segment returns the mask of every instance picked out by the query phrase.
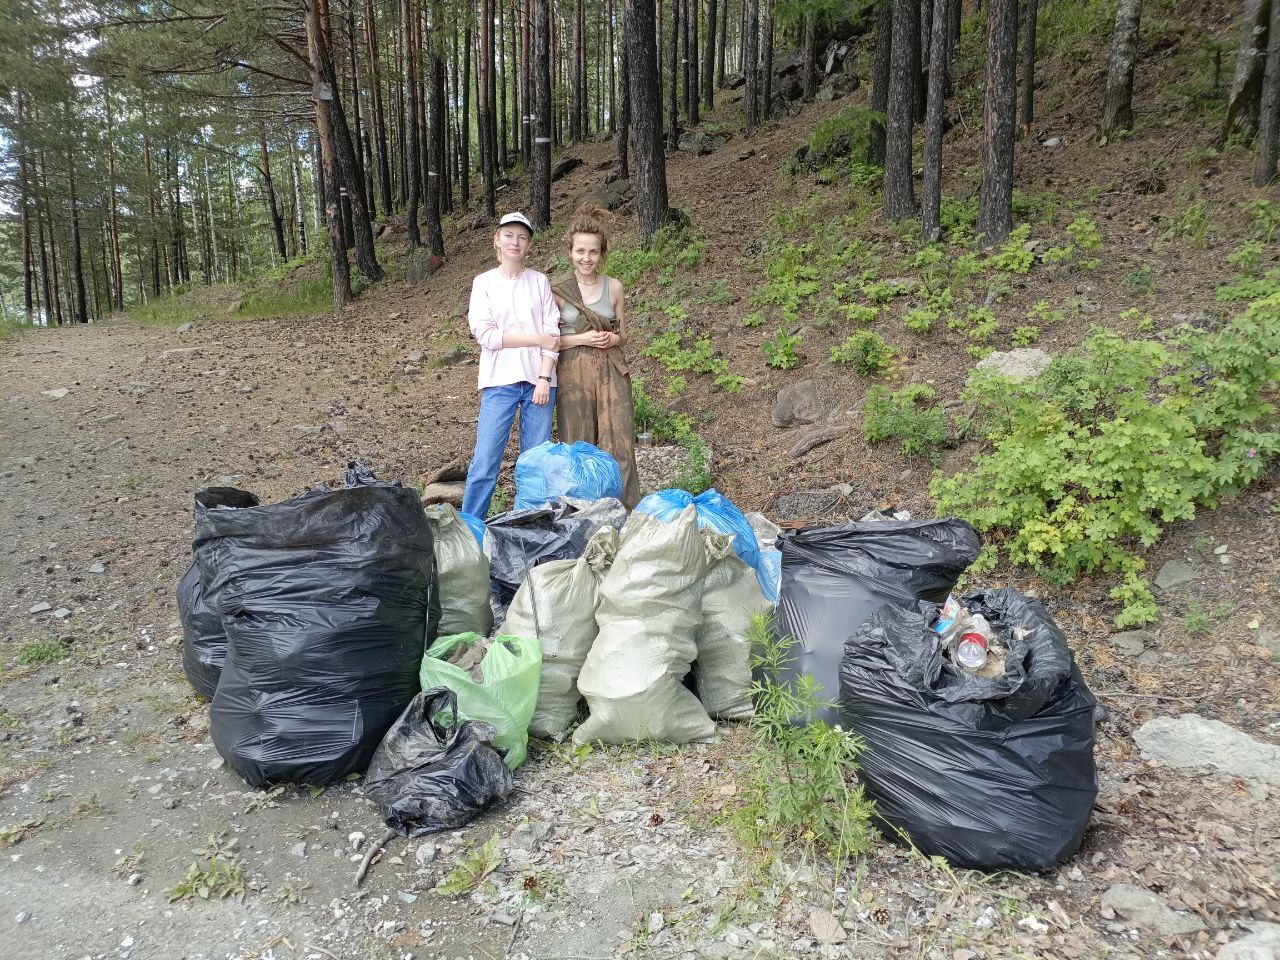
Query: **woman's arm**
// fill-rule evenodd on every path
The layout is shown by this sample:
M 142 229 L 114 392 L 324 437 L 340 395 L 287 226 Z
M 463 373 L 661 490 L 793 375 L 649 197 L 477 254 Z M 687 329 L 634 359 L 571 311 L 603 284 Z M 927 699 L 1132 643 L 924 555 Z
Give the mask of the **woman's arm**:
M 625 346 L 627 339 L 627 334 L 624 301 L 624 291 L 622 283 L 610 277 L 610 289 L 611 303 L 613 307 L 617 324 L 617 332 L 612 335 L 613 341 L 611 346 Z

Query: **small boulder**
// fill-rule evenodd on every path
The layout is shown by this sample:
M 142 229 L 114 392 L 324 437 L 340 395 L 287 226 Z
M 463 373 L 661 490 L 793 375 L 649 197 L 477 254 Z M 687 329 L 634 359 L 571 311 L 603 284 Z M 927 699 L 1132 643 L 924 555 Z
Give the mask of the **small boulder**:
M 42 394 L 54 399 L 61 399 L 66 397 L 70 392 L 69 388 L 61 387 L 42 391 Z
M 860 82 L 857 76 L 845 73 L 835 73 L 816 92 L 815 99 L 819 102 L 832 102 L 850 94 L 859 88 Z
M 406 282 L 411 285 L 417 285 L 436 273 L 443 265 L 443 260 L 439 257 L 420 250 L 408 263 L 406 269 Z
M 1119 653 L 1127 657 L 1138 657 L 1144 652 L 1148 643 L 1153 639 L 1150 632 L 1142 630 L 1131 630 L 1111 635 L 1107 640 Z
M 1250 923 L 1252 932 L 1240 939 L 1224 945 L 1217 955 L 1217 960 L 1280 960 L 1280 924 L 1261 922 Z
M 977 363 L 976 369 L 993 371 L 999 375 L 1015 379 L 1026 379 L 1036 377 L 1048 367 L 1052 360 L 1049 354 L 1037 348 L 1018 348 L 1008 351 L 997 351 L 990 354 Z
M 772 421 L 776 427 L 785 428 L 801 424 L 810 424 L 825 418 L 830 410 L 821 397 L 821 383 L 813 380 L 805 380 L 787 386 L 781 389 L 777 396 L 772 416 Z
M 439 361 L 439 365 L 444 367 L 457 365 L 472 357 L 472 350 L 461 346 L 452 348 L 444 354 L 442 356 Z
M 1115 884 L 1102 895 L 1101 902 L 1124 920 L 1152 931 L 1161 936 L 1182 936 L 1196 933 L 1206 928 L 1203 923 L 1196 915 L 1181 914 L 1171 909 L 1161 898 L 1147 890 L 1128 884 Z
M 563 159 L 554 166 L 551 173 L 551 181 L 555 183 L 583 164 L 583 162 L 580 158 L 570 156 Z
M 1178 768 L 1212 768 L 1226 775 L 1280 787 L 1280 747 L 1260 741 L 1224 723 L 1192 714 L 1184 714 L 1178 717 L 1156 717 L 1134 732 L 1133 738 L 1146 758 Z
M 442 503 L 449 503 L 461 510 L 465 487 L 465 483 L 433 483 L 425 486 L 421 496 L 422 504 L 427 505 Z
M 1199 564 L 1191 561 L 1172 560 L 1165 563 L 1156 575 L 1154 585 L 1163 591 L 1171 591 L 1194 580 L 1199 572 Z
M 176 332 L 179 334 L 184 334 L 193 331 L 195 328 L 195 323 L 192 321 L 187 321 L 178 327 Z
M 699 130 L 685 132 L 678 140 L 678 147 L 680 151 L 692 153 L 699 155 L 708 155 L 723 147 L 727 141 L 727 137 L 721 135 L 709 134 Z

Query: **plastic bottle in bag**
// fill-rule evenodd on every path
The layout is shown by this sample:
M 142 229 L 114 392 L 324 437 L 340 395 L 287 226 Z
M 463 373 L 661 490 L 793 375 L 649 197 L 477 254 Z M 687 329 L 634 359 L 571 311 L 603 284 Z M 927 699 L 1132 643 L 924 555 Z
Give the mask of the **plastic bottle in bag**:
M 960 629 L 958 645 L 955 650 L 955 660 L 963 668 L 973 671 L 979 670 L 985 665 L 989 646 L 993 633 L 989 623 L 981 614 L 971 614 Z

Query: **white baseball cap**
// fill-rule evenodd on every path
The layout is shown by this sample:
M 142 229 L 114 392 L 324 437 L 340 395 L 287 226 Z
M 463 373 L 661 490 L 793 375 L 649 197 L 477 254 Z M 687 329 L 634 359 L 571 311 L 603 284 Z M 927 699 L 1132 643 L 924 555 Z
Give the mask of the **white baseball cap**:
M 535 231 L 531 223 L 523 213 L 517 211 L 505 214 L 501 217 L 498 225 L 499 229 L 510 224 L 517 223 L 525 227 L 532 237 Z

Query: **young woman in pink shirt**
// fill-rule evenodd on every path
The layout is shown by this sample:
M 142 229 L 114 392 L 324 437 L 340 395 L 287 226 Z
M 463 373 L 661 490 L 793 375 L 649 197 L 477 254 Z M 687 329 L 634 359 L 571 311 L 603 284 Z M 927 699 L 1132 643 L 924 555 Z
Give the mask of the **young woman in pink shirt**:
M 483 519 L 487 516 L 512 426 L 518 411 L 521 453 L 550 439 L 555 404 L 560 315 L 546 275 L 523 266 L 532 246 L 533 228 L 525 216 L 519 212 L 503 215 L 493 237 L 499 265 L 477 276 L 473 281 L 468 318 L 471 333 L 481 347 L 478 382 L 481 397 L 475 450 L 468 471 L 462 511 Z

